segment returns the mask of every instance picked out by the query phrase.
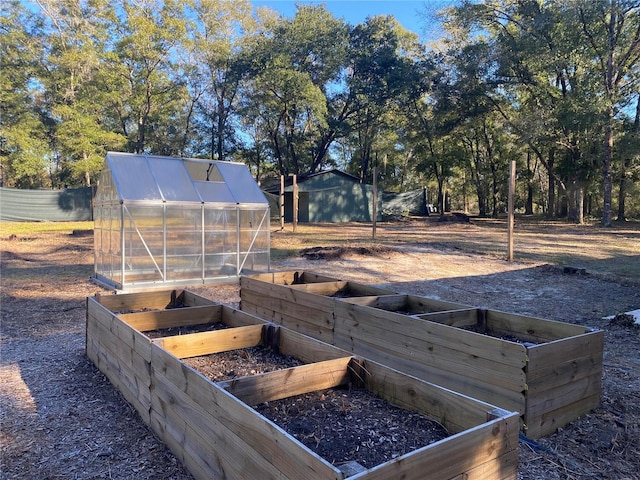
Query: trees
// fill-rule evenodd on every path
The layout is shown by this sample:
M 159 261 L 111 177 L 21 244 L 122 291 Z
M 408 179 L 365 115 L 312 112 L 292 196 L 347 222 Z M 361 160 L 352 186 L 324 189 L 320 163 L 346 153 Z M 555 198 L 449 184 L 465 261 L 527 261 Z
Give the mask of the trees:
M 243 50 L 253 34 L 255 22 L 251 15 L 251 3 L 247 0 L 199 0 L 194 3 L 196 23 L 187 51 L 188 69 L 185 76 L 193 100 L 195 129 L 200 131 L 192 151 L 212 159 L 226 160 L 238 147 L 237 126 L 233 121 L 239 107 L 239 93 L 246 63 Z
M 63 184 L 77 184 L 81 178 L 88 187 L 101 168 L 106 150 L 123 148 L 125 139 L 103 123 L 104 107 L 102 100 L 105 92 L 101 87 L 100 79 L 105 73 L 100 59 L 109 41 L 109 21 L 114 18 L 112 6 L 105 1 L 85 2 L 41 0 L 40 5 L 49 24 L 46 56 L 43 62 L 42 83 L 47 93 L 45 97 L 54 123 L 51 134 L 52 149 L 56 151 L 59 182 Z
M 345 61 L 345 51 L 347 27 L 343 22 L 333 17 L 324 6 L 299 6 L 295 17 L 291 20 L 280 18 L 274 25 L 272 34 L 256 41 L 250 54 L 253 73 L 246 92 L 245 111 L 259 123 L 269 140 L 271 153 L 281 174 L 298 174 L 315 171 L 323 164 L 329 145 L 334 140 L 328 120 L 327 97 L 338 84 Z
M 440 209 L 444 208 L 447 188 L 460 190 L 465 208 L 472 187 L 480 214 L 497 216 L 504 206 L 504 179 L 510 159 L 519 159 L 519 174 L 527 181 L 527 199 L 520 202 L 530 214 L 542 207 L 550 217 L 560 213 L 579 223 L 591 212 L 602 216 L 603 226 L 611 223 L 611 209 L 617 201 L 618 219 L 637 207 L 637 94 L 640 75 L 639 0 L 570 0 L 562 3 L 527 0 L 467 1 L 447 10 L 443 16 L 449 37 L 441 40 L 439 51 L 431 51 L 389 16 L 371 17 L 359 25 L 349 25 L 333 16 L 324 6 L 300 5 L 294 18 L 284 18 L 266 9 L 253 10 L 250 0 L 167 0 L 159 3 L 151 0 L 40 0 L 27 9 L 18 1 L 2 3 L 0 73 L 3 115 L 0 119 L 0 152 L 4 185 L 30 187 L 91 184 L 107 149 L 247 161 L 259 179 L 268 174 L 303 174 L 338 165 L 368 183 L 374 165 L 378 165 L 381 188 L 398 189 L 430 183 L 437 189 Z
M 112 97 L 112 112 L 118 120 L 120 133 L 127 137 L 130 150 L 140 154 L 148 150 L 148 144 L 156 140 L 161 144 L 176 141 L 174 128 L 162 129 L 162 123 L 168 121 L 175 124 L 176 117 L 180 114 L 179 101 L 180 97 L 187 94 L 184 90 L 184 85 L 176 70 L 176 56 L 186 34 L 188 24 L 181 2 L 174 0 L 166 0 L 160 4 L 151 0 L 121 0 L 122 14 L 117 25 L 117 40 L 111 53 L 106 59 L 106 67 L 111 73 L 110 79 L 119 91 L 119 97 Z M 175 153 L 176 147 L 167 149 L 163 153 Z
M 630 96 L 636 92 L 640 82 L 634 69 L 640 62 L 640 2 L 636 0 L 611 0 L 575 1 L 570 4 L 578 15 L 579 23 L 590 52 L 593 57 L 592 66 L 594 78 L 599 79 L 599 90 L 602 96 L 602 113 L 604 126 L 602 164 L 603 200 L 602 226 L 611 226 L 612 216 L 612 165 L 614 161 L 614 143 L 616 118 L 621 108 L 628 104 Z
M 48 180 L 45 175 L 50 157 L 47 136 L 49 120 L 47 111 L 44 105 L 43 93 L 38 81 L 39 75 L 40 61 L 44 53 L 36 38 L 42 35 L 43 24 L 37 16 L 29 12 L 17 1 L 1 3 L 0 30 L 2 37 L 0 44 L 0 104 L 2 112 L 0 116 L 0 185 L 27 188 L 31 188 L 47 186 Z
M 395 116 L 403 114 L 398 110 L 410 106 L 412 98 L 420 97 L 422 90 L 422 85 L 418 63 L 423 57 L 423 50 L 417 39 L 416 35 L 403 29 L 392 16 L 388 16 L 369 17 L 365 23 L 354 27 L 350 35 L 349 44 L 349 57 L 350 61 L 346 81 L 348 92 L 345 105 L 350 113 L 352 137 L 356 144 L 357 172 L 362 182 L 369 180 L 373 149 L 377 139 L 393 128 Z
M 461 25 L 472 43 L 490 42 L 495 53 L 496 69 L 492 74 L 493 87 L 491 97 L 499 97 L 515 108 L 509 114 L 501 110 L 511 126 L 528 144 L 548 171 L 550 180 L 549 204 L 552 212 L 555 201 L 553 186 L 558 184 L 567 199 L 569 219 L 581 223 L 583 218 L 583 202 L 588 188 L 592 188 L 597 158 L 602 158 L 602 225 L 610 225 L 611 191 L 611 163 L 614 159 L 613 141 L 618 112 L 626 103 L 623 85 L 634 84 L 632 68 L 638 61 L 638 2 L 616 0 L 592 2 L 577 0 L 563 3 L 502 0 L 475 4 L 467 3 L 450 13 L 456 27 Z M 477 31 L 486 32 L 485 36 L 472 37 Z M 594 138 L 605 138 L 605 142 L 597 143 Z

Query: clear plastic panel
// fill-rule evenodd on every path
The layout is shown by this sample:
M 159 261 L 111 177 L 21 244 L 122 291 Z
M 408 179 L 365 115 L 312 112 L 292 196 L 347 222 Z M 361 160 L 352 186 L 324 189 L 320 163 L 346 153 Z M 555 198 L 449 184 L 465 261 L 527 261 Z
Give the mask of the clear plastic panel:
M 213 165 L 217 162 L 212 161 L 193 159 L 184 159 L 184 163 L 185 167 L 188 171 L 193 181 L 208 181 L 215 180 L 211 176 Z
M 200 202 L 201 199 L 193 184 L 192 180 L 182 160 L 169 157 L 147 157 L 150 167 L 165 200 L 169 202 L 177 201 L 192 202 Z
M 205 276 L 208 278 L 213 278 L 221 276 L 236 276 L 238 258 L 237 253 L 237 229 L 236 225 L 237 217 L 237 210 L 234 204 L 232 207 L 228 208 L 223 207 L 219 208 L 205 207 L 205 235 L 204 239 L 205 263 Z
M 209 181 L 201 182 L 197 180 L 194 184 L 202 199 L 206 203 L 225 203 L 234 206 L 236 202 L 234 196 L 230 190 L 228 185 L 223 182 Z
M 167 280 L 173 280 L 202 277 L 202 211 L 200 205 L 196 206 L 167 206 L 166 212 L 167 216 L 167 236 L 166 240 L 167 272 Z
M 226 182 L 237 203 L 250 203 L 267 204 L 266 198 L 253 178 L 250 172 L 245 165 L 225 162 L 216 162 L 215 167 L 219 173 L 221 178 Z
M 162 200 L 162 196 L 144 156 L 116 154 L 110 153 L 107 157 L 112 174 L 118 190 L 120 199 L 125 200 Z
M 135 282 L 143 280 L 151 280 L 158 281 L 164 279 L 164 241 L 163 206 L 125 206 L 124 227 L 124 243 L 125 282 Z

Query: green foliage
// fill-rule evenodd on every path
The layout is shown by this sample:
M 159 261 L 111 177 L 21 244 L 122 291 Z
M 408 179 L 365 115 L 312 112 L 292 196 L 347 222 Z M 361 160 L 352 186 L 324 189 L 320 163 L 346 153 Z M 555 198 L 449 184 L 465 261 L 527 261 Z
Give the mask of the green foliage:
M 286 19 L 265 8 L 254 9 L 250 0 L 41 0 L 28 9 L 16 0 L 2 3 L 0 57 L 0 157 L 3 186 L 34 187 L 78 186 L 95 182 L 106 151 L 113 150 L 246 161 L 257 179 L 292 173 L 303 174 L 337 166 L 370 183 L 375 165 L 381 188 L 396 191 L 429 186 L 431 202 L 443 208 L 448 197 L 456 207 L 486 215 L 499 215 L 506 206 L 506 177 L 510 161 L 517 160 L 519 180 L 517 204 L 532 213 L 565 214 L 581 222 L 583 214 L 602 214 L 605 225 L 617 201 L 620 217 L 638 212 L 638 118 L 633 115 L 640 79 L 640 1 L 573 0 L 558 2 L 502 0 L 464 1 L 440 13 L 447 34 L 433 51 L 389 16 L 370 17 L 363 24 L 349 25 L 332 15 L 324 5 L 298 5 L 295 17 Z

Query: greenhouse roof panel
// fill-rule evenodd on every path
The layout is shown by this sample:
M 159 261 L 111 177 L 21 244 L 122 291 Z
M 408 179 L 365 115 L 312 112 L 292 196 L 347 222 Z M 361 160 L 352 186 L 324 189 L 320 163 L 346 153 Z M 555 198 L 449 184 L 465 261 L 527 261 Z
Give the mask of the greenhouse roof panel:
M 119 197 L 121 201 L 144 201 L 233 203 L 268 204 L 266 198 L 244 164 L 229 162 L 112 152 L 108 152 L 106 162 Z
M 113 180 L 121 200 L 158 200 L 162 198 L 156 182 L 150 170 L 145 157 L 140 155 L 135 155 L 116 153 L 118 154 L 109 153 L 107 156 Z
M 152 172 L 165 201 L 171 202 L 175 201 L 200 202 L 201 199 L 185 166 L 182 160 L 169 157 L 157 157 L 149 156 L 147 158 Z
M 264 204 L 268 203 L 265 196 L 245 165 L 237 163 L 223 162 L 217 162 L 215 165 L 220 176 L 229 187 L 237 203 L 253 203 Z
M 194 182 L 202 198 L 205 203 L 236 203 L 234 197 L 228 187 L 224 182 L 210 181 L 197 181 L 199 182 Z

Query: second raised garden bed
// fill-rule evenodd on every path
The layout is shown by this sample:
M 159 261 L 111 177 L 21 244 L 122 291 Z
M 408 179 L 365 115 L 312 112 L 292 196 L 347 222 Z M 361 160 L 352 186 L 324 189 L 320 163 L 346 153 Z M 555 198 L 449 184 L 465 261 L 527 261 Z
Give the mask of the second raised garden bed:
M 307 272 L 282 272 L 282 277 L 274 274 L 241 277 L 241 310 L 316 337 L 341 348 L 412 375 L 521 414 L 521 429 L 534 439 L 545 435 L 599 406 L 601 391 L 603 332 L 578 325 L 478 308 L 415 296 L 395 294 L 388 291 L 365 295 L 377 287 L 344 282 L 313 283 L 306 285 L 288 285 L 282 279 L 294 276 L 301 278 L 314 276 Z M 344 283 L 358 295 L 334 297 L 330 294 Z

